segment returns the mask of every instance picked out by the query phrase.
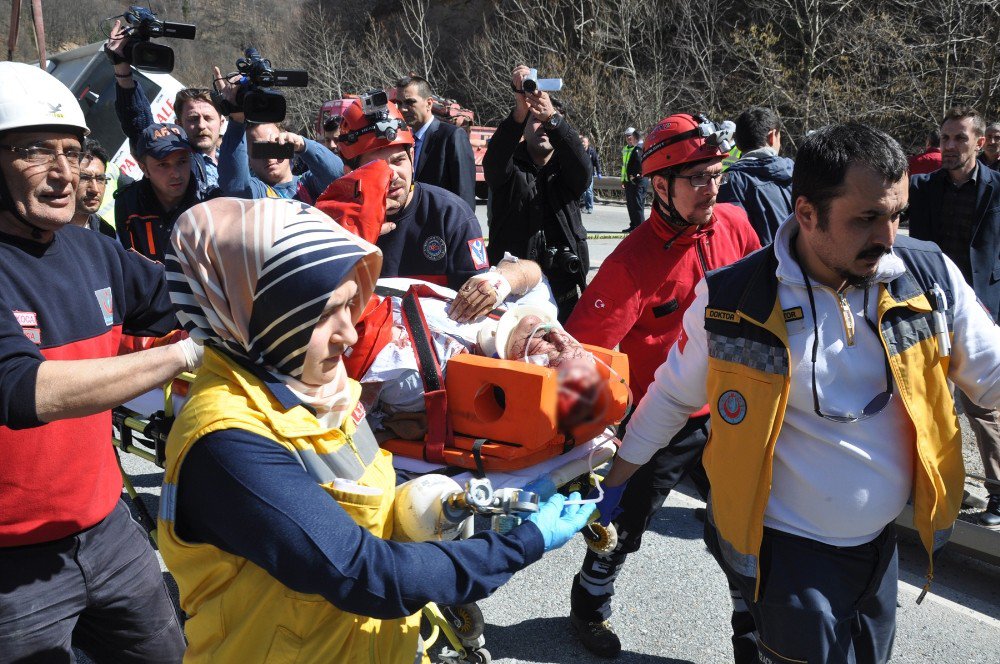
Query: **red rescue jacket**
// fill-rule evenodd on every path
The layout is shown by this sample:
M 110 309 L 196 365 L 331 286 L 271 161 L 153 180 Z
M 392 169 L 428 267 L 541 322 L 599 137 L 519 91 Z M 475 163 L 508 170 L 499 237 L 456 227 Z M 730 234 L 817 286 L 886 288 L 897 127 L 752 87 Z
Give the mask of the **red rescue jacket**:
M 760 248 L 759 240 L 742 207 L 720 203 L 715 206 L 713 220 L 693 233 L 680 234 L 666 223 L 654 208 L 648 220 L 626 237 L 603 263 L 573 311 L 565 326 L 568 332 L 583 343 L 609 348 L 618 347 L 629 359 L 629 383 L 637 404 L 653 380 L 655 370 L 662 364 L 681 331 L 683 314 L 694 299 L 694 287 L 708 271 L 727 265 Z M 707 414 L 707 408 L 695 414 Z

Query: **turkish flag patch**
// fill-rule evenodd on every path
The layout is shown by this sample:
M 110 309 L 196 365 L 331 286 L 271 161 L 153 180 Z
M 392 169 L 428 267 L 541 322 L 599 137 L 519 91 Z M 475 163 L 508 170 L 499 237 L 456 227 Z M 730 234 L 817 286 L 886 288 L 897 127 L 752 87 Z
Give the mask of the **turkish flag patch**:
M 486 252 L 484 240 L 480 237 L 467 242 L 473 264 L 476 269 L 486 269 L 490 267 Z

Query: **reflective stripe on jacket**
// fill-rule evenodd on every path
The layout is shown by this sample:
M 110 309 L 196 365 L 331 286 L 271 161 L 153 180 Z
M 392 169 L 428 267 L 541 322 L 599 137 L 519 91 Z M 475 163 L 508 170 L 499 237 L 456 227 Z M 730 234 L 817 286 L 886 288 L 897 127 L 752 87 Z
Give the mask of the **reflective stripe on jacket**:
M 709 295 L 705 318 L 708 346 L 707 391 L 713 426 L 703 459 L 711 484 L 710 515 L 718 530 L 724 556 L 733 569 L 760 582 L 758 559 L 771 483 L 774 449 L 783 421 L 789 393 L 789 345 L 782 305 L 778 298 L 777 261 L 772 245 L 736 264 L 707 276 Z M 947 542 L 960 507 L 964 477 L 961 435 L 947 379 L 950 358 L 939 355 L 932 323 L 932 308 L 927 294 L 936 282 L 944 288 L 951 308 L 954 296 L 941 252 L 909 247 L 908 238 L 899 238 L 893 250 L 906 262 L 907 272 L 879 288 L 877 326 L 890 361 L 894 381 L 913 427 L 914 453 L 913 503 L 915 524 L 929 557 Z M 739 404 L 740 418 L 724 411 L 735 392 L 746 401 Z M 932 559 L 927 578 L 932 579 Z
M 189 616 L 185 629 L 189 644 L 185 662 L 333 662 L 352 664 L 375 662 L 412 662 L 417 657 L 420 613 L 398 620 L 381 620 L 343 612 L 321 596 L 292 591 L 252 562 L 211 545 L 183 541 L 174 529 L 178 477 L 187 451 L 208 433 L 239 428 L 269 439 L 293 453 L 312 477 L 343 507 L 356 523 L 382 539 L 389 539 L 392 535 L 395 476 L 390 453 L 380 450 L 372 437 L 355 436 L 354 419 L 347 417 L 342 429 L 325 430 L 305 406 L 285 410 L 256 375 L 209 347 L 188 401 L 173 426 L 169 438 L 159 520 L 160 550 L 179 587 L 182 607 Z M 376 495 L 360 494 L 333 487 L 337 477 L 379 490 Z M 352 380 L 353 398 L 356 403 L 361 387 Z

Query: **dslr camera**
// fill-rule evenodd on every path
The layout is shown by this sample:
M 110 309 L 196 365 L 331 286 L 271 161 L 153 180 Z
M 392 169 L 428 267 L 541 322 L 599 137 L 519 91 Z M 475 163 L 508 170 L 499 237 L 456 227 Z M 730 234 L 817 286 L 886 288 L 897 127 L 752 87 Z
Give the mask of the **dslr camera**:
M 284 96 L 273 88 L 282 87 L 304 87 L 308 85 L 308 73 L 303 70 L 294 70 L 274 69 L 269 60 L 263 58 L 255 47 L 247 47 L 244 52 L 244 57 L 238 59 L 236 63 L 238 71 L 227 76 L 240 76 L 235 105 L 228 103 L 217 88 L 212 92 L 213 101 L 226 113 L 243 112 L 247 121 L 261 123 L 278 123 L 285 119 L 287 105 Z
M 582 270 L 582 263 L 580 258 L 568 247 L 563 247 L 547 246 L 541 256 L 541 266 L 546 272 L 559 271 L 568 274 L 576 275 Z
M 174 67 L 174 53 L 170 47 L 152 42 L 151 39 L 160 37 L 194 40 L 197 26 L 190 24 L 160 21 L 152 10 L 133 4 L 122 16 L 128 26 L 125 30 L 126 42 L 123 50 L 124 60 L 138 69 L 158 73 L 170 73 Z

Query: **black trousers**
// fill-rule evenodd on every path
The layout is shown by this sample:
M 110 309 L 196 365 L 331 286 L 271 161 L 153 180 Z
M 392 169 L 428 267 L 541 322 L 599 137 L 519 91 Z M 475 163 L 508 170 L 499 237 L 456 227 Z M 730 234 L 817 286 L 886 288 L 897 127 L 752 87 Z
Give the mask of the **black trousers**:
M 629 227 L 632 230 L 636 229 L 645 219 L 644 209 L 646 190 L 646 180 L 641 180 L 637 183 L 625 183 L 625 194 L 626 204 L 630 220 Z
M 172 664 L 181 662 L 186 645 L 179 622 L 167 592 L 159 566 L 144 529 L 132 519 L 125 504 L 119 501 L 109 516 L 88 530 L 53 542 L 10 548 L 0 548 L 0 661 L 48 664 L 75 662 L 72 647 L 80 648 L 98 663 Z
M 643 535 L 656 511 L 660 508 L 671 490 L 689 473 L 703 497 L 708 495 L 708 480 L 701 463 L 702 455 L 709 431 L 708 415 L 691 418 L 666 447 L 660 450 L 631 477 L 621 501 L 622 513 L 614 522 L 619 538 L 617 547 L 608 555 L 601 556 L 588 549 L 581 570 L 574 578 L 571 593 L 571 608 L 574 615 L 587 621 L 598 622 L 610 618 L 615 580 L 629 554 L 640 548 Z
M 757 601 L 752 601 L 757 580 L 742 575 L 726 564 L 717 530 L 706 518 L 705 543 L 727 576 L 734 603 L 732 621 L 735 664 L 773 663 L 882 664 L 890 659 L 895 635 L 898 568 L 895 526 L 891 523 L 872 541 L 858 546 L 838 547 L 765 527 L 759 556 L 760 592 Z

